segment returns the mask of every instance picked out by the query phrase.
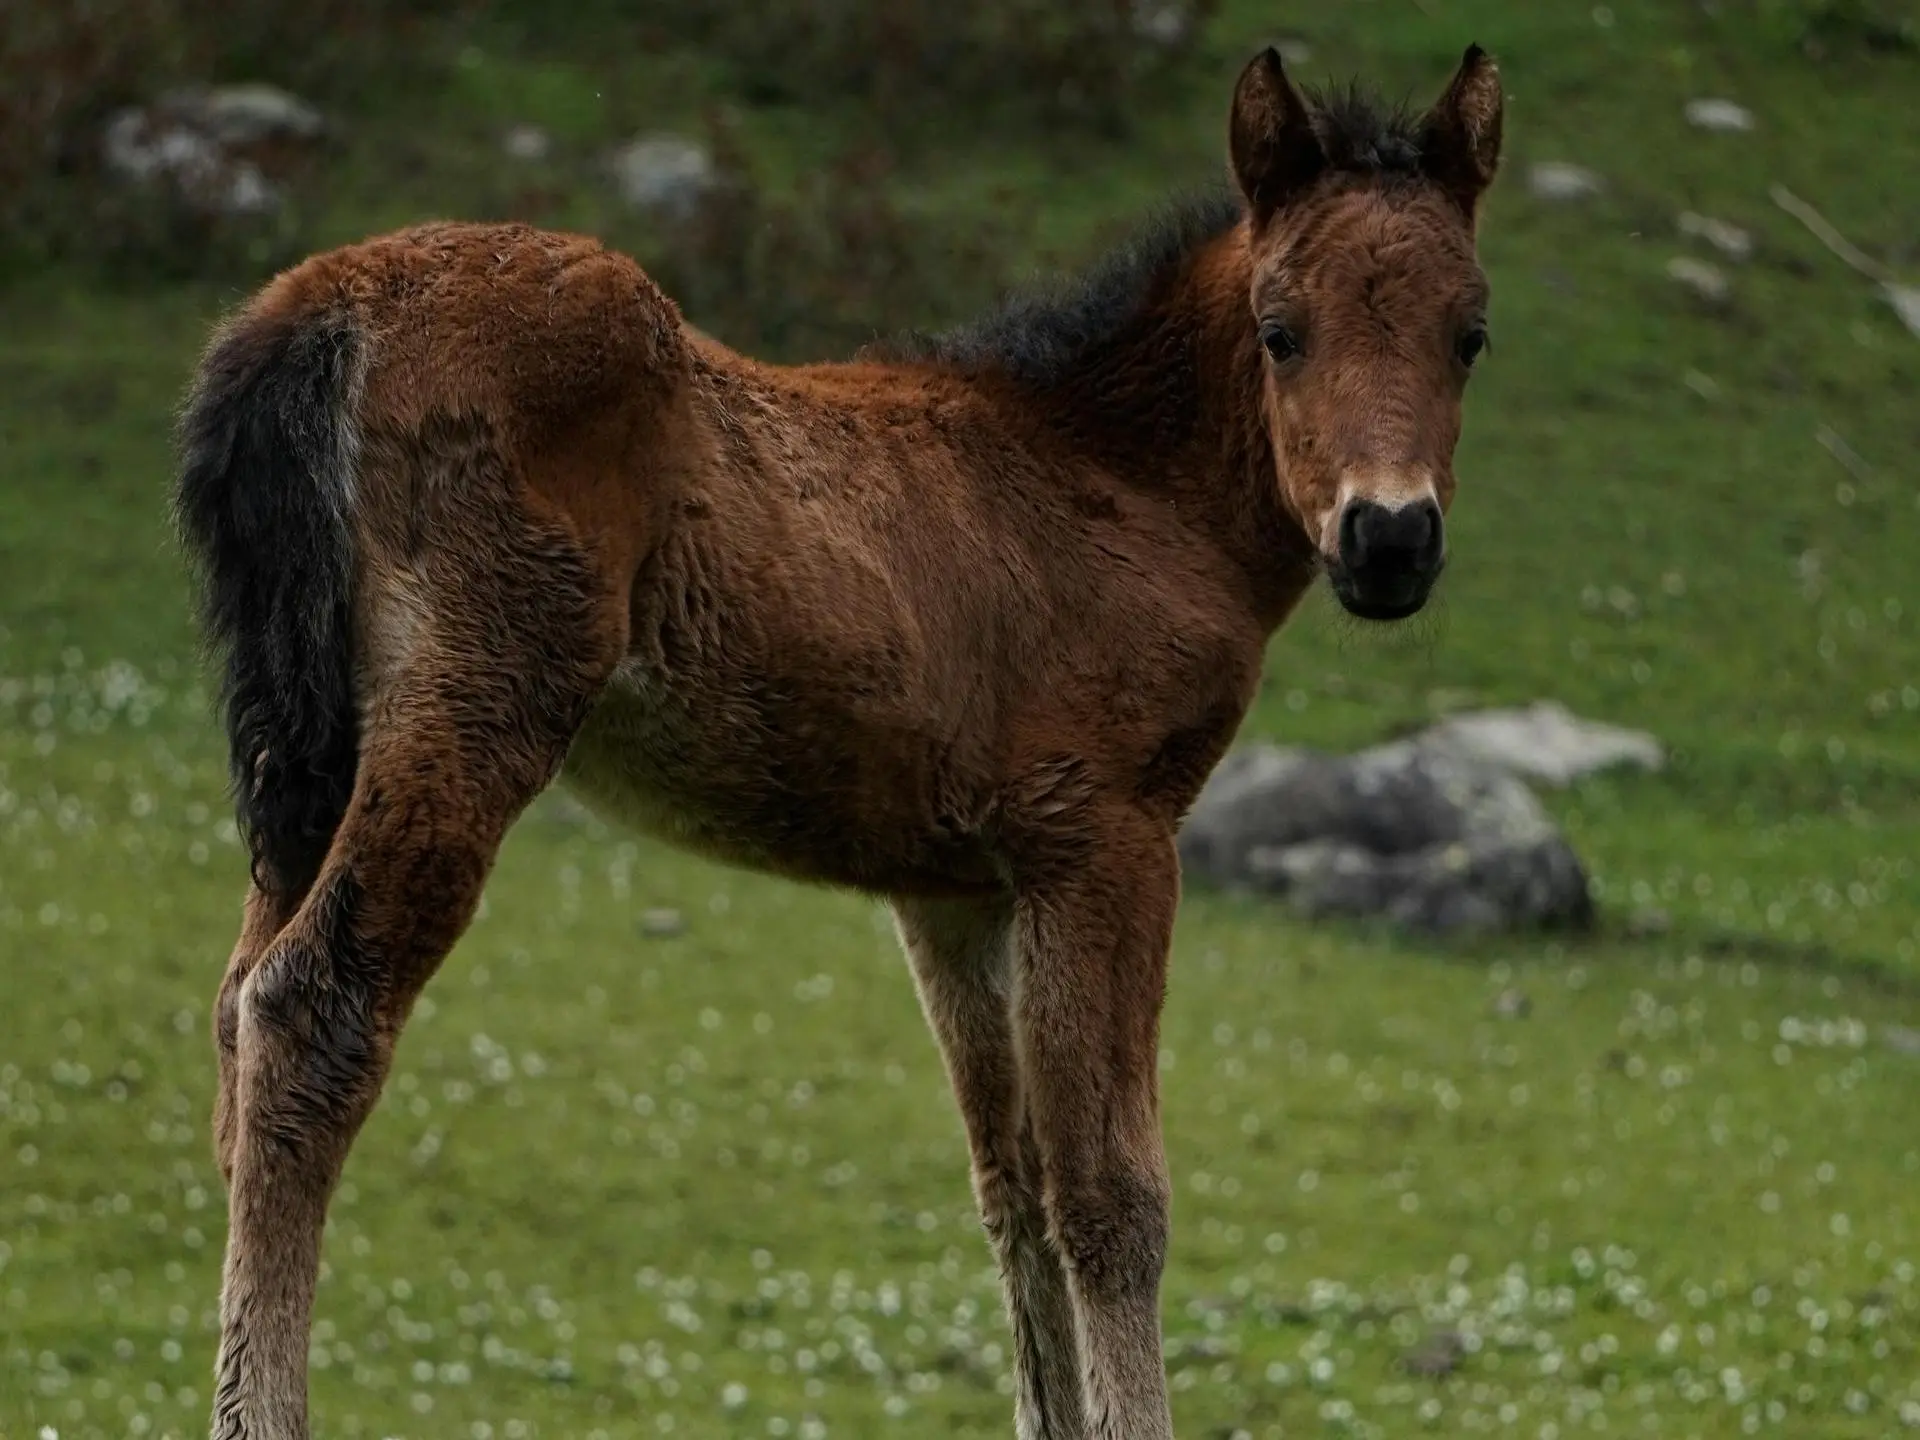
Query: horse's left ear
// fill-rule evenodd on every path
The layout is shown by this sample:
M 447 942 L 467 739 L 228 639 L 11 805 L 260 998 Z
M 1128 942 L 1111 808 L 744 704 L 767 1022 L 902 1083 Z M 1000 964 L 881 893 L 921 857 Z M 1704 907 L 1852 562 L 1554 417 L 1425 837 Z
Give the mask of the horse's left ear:
M 1469 47 L 1446 91 L 1426 115 L 1421 126 L 1423 170 L 1451 196 L 1471 220 L 1476 215 L 1479 200 L 1492 181 L 1498 168 L 1502 141 L 1503 97 L 1497 67 L 1492 57 L 1477 44 Z
M 1309 185 L 1326 168 L 1326 155 L 1314 131 L 1308 106 L 1287 75 L 1279 52 L 1270 46 L 1246 65 L 1235 87 L 1230 125 L 1230 159 L 1237 183 L 1247 201 L 1256 229 L 1264 226 L 1285 203 Z

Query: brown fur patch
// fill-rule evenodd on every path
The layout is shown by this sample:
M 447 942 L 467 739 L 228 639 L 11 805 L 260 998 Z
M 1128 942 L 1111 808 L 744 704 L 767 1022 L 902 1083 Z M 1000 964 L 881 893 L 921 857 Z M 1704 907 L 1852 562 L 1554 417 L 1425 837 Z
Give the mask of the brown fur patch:
M 764 870 L 889 896 L 968 1123 L 977 1193 L 1007 1281 L 1022 1435 L 1061 1440 L 1169 1440 L 1156 1299 L 1169 1225 L 1157 1101 L 1157 1026 L 1179 886 L 1173 831 L 1253 699 L 1267 640 L 1313 582 L 1341 496 L 1419 476 L 1447 503 L 1465 372 L 1457 337 L 1485 303 L 1460 186 L 1488 177 L 1498 86 L 1478 68 L 1451 88 L 1433 132 L 1475 171 L 1407 169 L 1384 139 L 1360 167 L 1366 113 L 1310 111 L 1273 62 L 1242 79 L 1233 148 L 1250 215 L 1211 212 L 1139 249 L 1095 286 L 944 341 L 836 365 L 766 366 L 693 331 L 634 263 L 588 239 L 511 226 L 427 225 L 313 258 L 272 282 L 222 334 L 192 411 L 188 529 L 204 553 L 234 668 L 236 774 L 285 777 L 242 801 L 272 820 L 267 889 L 254 891 L 217 1007 L 219 1153 L 232 1196 L 215 1425 L 218 1440 L 304 1440 L 306 1333 L 327 1200 L 413 1001 L 468 922 L 505 829 L 559 770 L 595 803 L 679 844 Z M 1261 347 L 1278 320 L 1298 331 L 1298 355 Z M 292 582 L 258 560 L 300 542 Z M 268 591 L 273 625 L 255 626 L 246 601 Z

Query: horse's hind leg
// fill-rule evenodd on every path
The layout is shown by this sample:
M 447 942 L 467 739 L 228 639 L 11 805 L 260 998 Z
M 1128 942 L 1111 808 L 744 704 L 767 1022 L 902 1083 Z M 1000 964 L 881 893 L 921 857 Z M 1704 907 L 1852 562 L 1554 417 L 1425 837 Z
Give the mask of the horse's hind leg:
M 238 985 L 232 1066 L 230 1228 L 223 1285 L 213 1433 L 220 1440 L 305 1440 L 309 1324 L 326 1208 L 353 1139 L 377 1099 L 402 1025 L 420 991 L 468 923 L 505 830 L 554 773 L 578 724 L 624 643 L 624 607 L 601 600 L 596 625 L 583 625 L 579 590 L 553 574 L 549 593 L 461 594 L 457 616 L 432 624 L 404 668 L 376 683 L 363 730 L 351 801 L 310 893 Z
M 1012 1011 L 1014 914 L 1010 897 L 976 902 L 897 902 L 895 911 L 928 1019 L 939 1041 L 968 1131 L 977 1201 L 1001 1271 L 1013 1344 L 1017 1434 L 1021 1440 L 1082 1440 L 1085 1435 L 1075 1323 L 1062 1260 L 1049 1237 L 1041 1195 L 1041 1168 L 1016 1064 Z
M 267 888 L 256 882 L 248 889 L 240 932 L 220 986 L 213 1012 L 213 1031 L 219 1068 L 214 1118 L 215 1153 L 222 1175 L 231 1182 L 238 1118 L 236 1107 L 237 1043 L 241 988 L 275 938 L 294 917 L 309 888 L 306 884 L 291 890 Z

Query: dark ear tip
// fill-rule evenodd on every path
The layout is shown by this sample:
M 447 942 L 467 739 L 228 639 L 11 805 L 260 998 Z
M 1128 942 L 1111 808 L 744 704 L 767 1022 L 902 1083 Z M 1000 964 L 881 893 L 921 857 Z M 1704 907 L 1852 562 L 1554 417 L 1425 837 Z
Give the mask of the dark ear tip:
M 1472 69 L 1491 59 L 1488 52 L 1476 42 L 1470 44 L 1465 50 L 1461 63 L 1463 69 Z
M 1258 58 L 1261 64 L 1271 72 L 1277 75 L 1284 75 L 1284 69 L 1283 58 L 1275 45 L 1265 47 Z

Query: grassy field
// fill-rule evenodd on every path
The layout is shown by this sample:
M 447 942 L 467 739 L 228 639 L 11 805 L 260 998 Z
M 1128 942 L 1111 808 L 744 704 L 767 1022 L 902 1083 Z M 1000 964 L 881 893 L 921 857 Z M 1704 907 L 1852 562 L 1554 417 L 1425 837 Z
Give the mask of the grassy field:
M 1252 902 L 1191 895 L 1181 925 L 1162 1059 L 1177 1231 L 1164 1308 L 1181 1435 L 1885 1436 L 1920 1424 L 1920 642 L 1920 339 L 1766 198 L 1782 182 L 1920 280 L 1920 57 L 1835 46 L 1809 61 L 1787 4 L 1348 3 L 1290 16 L 1320 75 L 1364 69 L 1395 91 L 1429 92 L 1468 38 L 1503 57 L 1513 173 L 1487 220 L 1497 350 L 1474 384 L 1445 608 L 1412 635 L 1358 633 L 1317 603 L 1276 642 L 1251 733 L 1350 748 L 1455 706 L 1558 697 L 1583 713 L 1653 729 L 1676 749 L 1666 774 L 1595 782 L 1552 800 L 1592 863 L 1606 916 L 1596 938 L 1438 950 L 1297 922 Z M 549 796 L 510 839 L 481 917 L 421 1006 L 335 1208 L 314 1348 L 317 1433 L 345 1437 L 923 1436 L 1007 1434 L 1005 1331 L 967 1190 L 963 1139 L 883 914 L 873 903 L 728 873 L 606 830 Z M 59 273 L 0 297 L 0 1439 L 194 1435 L 205 1423 L 224 1215 L 206 1130 L 213 1078 L 206 1010 L 236 922 L 242 868 L 164 512 L 170 414 L 206 325 L 237 285 L 111 291 Z M 640 127 L 689 124 L 727 78 L 699 57 L 527 51 L 484 33 L 450 40 L 440 86 L 384 94 L 337 157 L 308 221 L 316 244 L 430 213 L 532 210 L 650 252 L 592 179 L 591 154 Z M 959 237 L 986 217 L 1020 265 L 1083 257 L 1159 191 L 1215 176 L 1227 83 L 1271 7 L 1225 4 L 1200 56 L 1125 139 L 986 134 L 933 114 L 886 185 L 902 209 Z M 1758 241 L 1725 309 L 1697 307 L 1664 276 L 1683 208 L 1742 223 Z M 859 114 L 737 105 L 735 129 L 776 187 L 851 140 Z M 541 121 L 562 143 L 551 193 L 536 203 L 499 177 L 502 121 Z M 1549 157 L 1602 170 L 1607 193 L 1564 209 L 1530 200 L 1520 172 Z M 1756 112 L 1750 134 L 1688 130 L 1683 102 L 1717 93 Z M 1653 907 L 1670 927 L 1634 940 L 1627 917 Z M 646 911 L 682 914 L 680 934 L 648 935 Z M 958 291 L 903 320 L 942 319 Z

